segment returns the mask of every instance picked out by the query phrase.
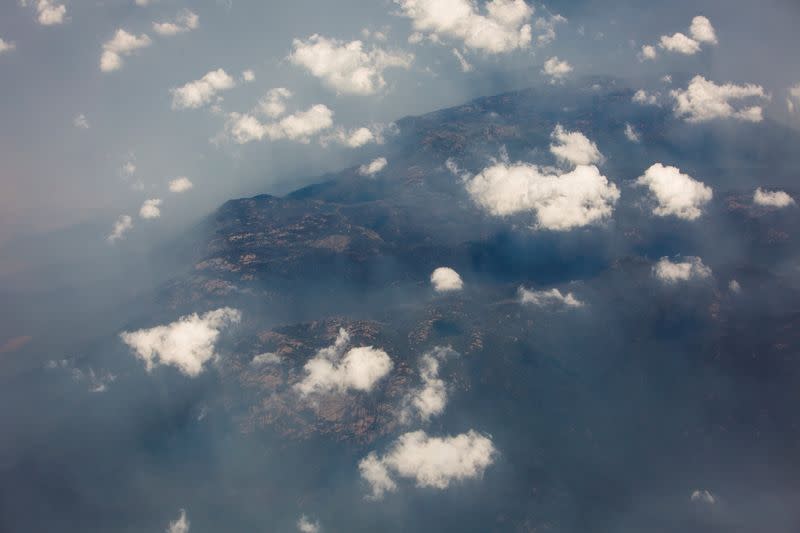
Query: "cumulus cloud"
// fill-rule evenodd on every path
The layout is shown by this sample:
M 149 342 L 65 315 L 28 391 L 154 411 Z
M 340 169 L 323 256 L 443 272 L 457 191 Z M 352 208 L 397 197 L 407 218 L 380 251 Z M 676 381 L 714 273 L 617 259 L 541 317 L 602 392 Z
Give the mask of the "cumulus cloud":
M 284 117 L 279 121 L 268 123 L 263 123 L 256 117 L 250 114 L 230 113 L 225 129 L 230 136 L 238 145 L 267 138 L 271 140 L 285 139 L 308 143 L 312 137 L 332 127 L 333 123 L 333 111 L 323 104 L 317 104 L 305 111 L 300 111 Z
M 646 91 L 640 89 L 633 94 L 632 101 L 636 103 L 643 105 L 658 105 L 661 94 L 657 92 L 653 93 L 649 93 Z
M 686 55 L 693 55 L 700 51 L 700 43 L 682 33 L 678 32 L 670 36 L 665 35 L 660 37 L 659 46 L 665 50 Z
M 171 522 L 166 530 L 166 533 L 189 533 L 190 529 L 190 523 L 188 520 L 186 511 L 183 509 L 181 509 L 179 518 L 176 520 Z
M 255 74 L 253 70 L 251 69 L 247 69 L 242 72 L 241 77 L 242 82 L 247 83 L 251 82 L 255 80 Z
M 655 47 L 651 45 L 643 45 L 638 55 L 639 60 L 642 61 L 652 60 L 656 59 L 657 55 L 657 51 Z
M 694 220 L 702 216 L 702 209 L 713 197 L 712 189 L 688 175 L 681 173 L 678 168 L 657 163 L 646 170 L 645 174 L 639 177 L 636 181 L 636 185 L 648 187 L 651 194 L 657 203 L 652 212 L 657 216 L 673 216 L 685 220 Z
M 402 417 L 406 422 L 415 415 L 424 421 L 428 421 L 432 417 L 442 414 L 447 403 L 448 393 L 445 383 L 439 376 L 441 363 L 447 358 L 459 354 L 448 347 L 436 347 L 421 356 L 419 363 L 422 386 L 408 394 L 404 401 L 405 405 Z
M 768 99 L 767 95 L 762 87 L 754 84 L 738 85 L 728 83 L 720 86 L 699 75 L 692 79 L 686 90 L 674 90 L 669 93 L 675 99 L 674 112 L 676 117 L 683 118 L 688 122 L 698 123 L 721 118 L 730 118 L 752 122 L 759 122 L 763 120 L 763 111 L 761 106 L 744 106 L 734 107 L 731 102 L 739 100 Z
M 282 87 L 278 87 L 269 90 L 263 98 L 259 102 L 257 110 L 270 118 L 277 118 L 285 114 L 287 108 L 286 103 L 287 100 L 292 97 L 291 91 Z
M 783 191 L 768 191 L 758 188 L 754 194 L 753 200 L 756 205 L 779 208 L 787 207 L 795 204 L 795 200 L 787 193 Z
M 562 173 L 530 164 L 498 162 L 466 181 L 467 191 L 477 204 L 495 216 L 507 216 L 530 211 L 536 215 L 538 228 L 559 231 L 565 231 L 580 227 L 600 223 L 609 218 L 620 195 L 618 188 L 601 174 L 597 167 L 582 165 L 567 173 Z
M 690 34 L 698 42 L 716 45 L 718 42 L 716 32 L 709 19 L 704 16 L 697 16 L 693 18 L 690 28 Z
M 276 353 L 269 352 L 255 355 L 251 361 L 251 364 L 257 366 L 262 365 L 277 364 L 281 362 L 280 357 Z
M 377 383 L 389 373 L 393 367 L 393 362 L 385 351 L 369 346 L 348 349 L 350 338 L 348 332 L 341 328 L 332 346 L 319 350 L 316 355 L 304 364 L 305 378 L 294 386 L 303 397 L 315 393 L 344 392 L 350 390 L 371 391 Z
M 741 286 L 739 282 L 734 279 L 730 281 L 728 286 L 731 293 L 738 294 L 741 292 Z
M 708 279 L 712 276 L 712 270 L 702 262 L 701 257 L 685 257 L 686 261 L 680 262 L 672 262 L 668 257 L 663 257 L 652 267 L 653 275 L 659 280 L 667 284 L 674 284 L 684 281 Z
M 365 176 L 373 176 L 378 173 L 384 170 L 388 163 L 387 159 L 383 157 L 379 157 L 367 164 L 360 166 L 358 171 L 360 175 Z
M 542 71 L 542 73 L 550 77 L 551 83 L 555 83 L 564 79 L 567 75 L 573 71 L 573 67 L 565 60 L 561 60 L 556 56 L 554 56 L 545 61 Z
M 207 72 L 201 79 L 189 82 L 183 86 L 170 90 L 173 96 L 172 109 L 195 109 L 204 106 L 210 102 L 216 97 L 218 93 L 233 88 L 236 84 L 235 80 L 221 68 L 216 70 Z
M 561 125 L 557 125 L 551 135 L 554 142 L 550 147 L 550 151 L 560 160 L 576 166 L 581 165 L 588 165 L 602 162 L 603 157 L 595 143 L 590 140 L 580 132 L 568 132 Z
M 790 113 L 794 113 L 796 110 L 800 110 L 800 82 L 798 84 L 788 89 L 787 106 Z
M 121 340 L 133 350 L 136 356 L 143 361 L 148 372 L 160 365 L 173 366 L 189 377 L 196 377 L 203 371 L 205 363 L 216 357 L 215 348 L 222 329 L 241 321 L 241 313 L 235 309 L 225 307 L 199 315 L 195 313 L 181 317 L 176 321 L 169 324 L 120 334 Z
M 120 69 L 122 65 L 122 57 L 131 55 L 136 51 L 150 46 L 153 42 L 148 35 L 142 34 L 138 36 L 130 33 L 123 29 L 118 29 L 113 37 L 102 45 L 103 51 L 100 62 L 100 69 L 104 72 L 111 72 Z
M 30 0 L 30 4 L 35 6 L 37 14 L 37 20 L 39 24 L 47 26 L 54 25 L 58 25 L 64 23 L 66 19 L 66 6 L 62 4 L 58 4 L 52 0 Z M 29 6 L 29 0 L 20 0 L 22 6 Z
M 321 527 L 319 521 L 313 521 L 305 515 L 302 515 L 298 521 L 297 524 L 298 531 L 302 533 L 318 533 L 321 531 Z
M 139 216 L 144 219 L 152 219 L 161 217 L 160 207 L 162 200 L 157 198 L 153 198 L 145 200 L 141 207 L 139 212 Z
M 397 485 L 392 476 L 413 480 L 417 487 L 428 487 L 442 490 L 448 488 L 451 483 L 481 477 L 485 471 L 495 460 L 497 452 L 490 437 L 482 435 L 473 430 L 456 436 L 440 437 L 431 437 L 421 430 L 404 434 L 395 441 L 385 455 L 379 457 L 373 451 L 358 464 L 361 476 L 371 487 L 370 499 L 380 499 L 388 492 L 396 491 Z
M 394 0 L 400 7 L 403 16 L 411 19 L 413 27 L 421 39 L 423 34 L 427 34 L 433 41 L 440 41 L 448 38 L 461 41 L 468 48 L 491 54 L 503 53 L 530 46 L 532 38 L 532 29 L 528 22 L 535 10 L 523 0 L 491 0 L 485 4 L 485 15 L 479 11 L 477 3 L 471 0 Z
M 356 40 L 348 43 L 315 34 L 306 40 L 294 39 L 293 50 L 288 58 L 292 63 L 306 69 L 314 76 L 322 80 L 324 84 L 340 93 L 367 95 L 375 94 L 387 85 L 383 75 L 384 71 L 389 68 L 408 68 L 413 60 L 413 55 L 400 52 L 387 51 L 377 47 L 366 50 L 362 41 Z
M 116 221 L 113 226 L 112 231 L 108 236 L 107 239 L 111 244 L 118 240 L 122 239 L 125 235 L 133 226 L 132 218 L 128 215 L 121 215 Z
M 538 33 L 536 40 L 537 46 L 544 46 L 549 44 L 555 40 L 556 36 L 555 26 L 559 23 L 567 23 L 567 18 L 557 14 L 547 17 L 540 17 L 536 19 L 534 26 Z
M 578 300 L 572 293 L 562 294 L 560 290 L 555 288 L 548 290 L 534 291 L 520 287 L 518 290 L 518 295 L 521 303 L 525 305 L 533 305 L 539 307 L 544 307 L 579 308 L 585 305 L 582 301 Z
M 199 24 L 199 18 L 197 14 L 187 9 L 185 9 L 178 14 L 174 22 L 153 22 L 153 30 L 160 35 L 165 36 L 170 36 L 190 31 L 197 28 Z
M 625 126 L 624 133 L 627 139 L 632 142 L 637 143 L 642 142 L 639 134 L 636 130 L 630 123 L 626 123 Z
M 659 43 L 659 47 L 667 51 L 678 53 L 685 55 L 693 55 L 699 52 L 702 44 L 708 44 L 715 45 L 718 43 L 715 30 L 709 19 L 703 16 L 695 16 L 692 21 L 689 30 L 691 37 L 683 33 L 678 32 L 672 35 L 664 35 L 660 37 Z M 640 54 L 640 60 L 649 59 L 654 59 L 656 56 L 655 48 L 647 44 Z
M 170 192 L 177 193 L 181 193 L 189 190 L 193 188 L 193 184 L 186 176 L 182 176 L 174 179 L 169 182 L 169 188 Z
M 16 47 L 15 43 L 6 41 L 1 38 L 0 39 L 0 54 L 14 50 Z
M 89 129 L 90 126 L 87 117 L 83 114 L 78 114 L 73 120 L 73 126 L 80 129 Z
M 445 292 L 460 291 L 463 287 L 463 282 L 459 274 L 454 269 L 447 267 L 440 267 L 435 269 L 431 275 L 430 281 L 436 292 Z
M 338 129 L 332 138 L 339 143 L 351 148 L 357 148 L 374 142 L 382 144 L 383 140 L 379 133 L 377 136 L 373 131 L 366 127 L 361 127 L 351 131 L 347 131 L 342 129 Z
M 697 502 L 712 505 L 716 503 L 716 498 L 710 491 L 706 490 L 696 490 L 691 493 L 690 500 L 693 502 Z

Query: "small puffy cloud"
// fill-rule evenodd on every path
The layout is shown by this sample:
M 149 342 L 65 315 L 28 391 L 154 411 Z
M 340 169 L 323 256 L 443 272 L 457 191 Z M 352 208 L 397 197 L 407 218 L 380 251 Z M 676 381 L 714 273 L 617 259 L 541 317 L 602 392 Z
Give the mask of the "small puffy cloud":
M 16 47 L 15 43 L 6 41 L 1 38 L 0 39 L 0 54 L 4 53 L 9 52 L 15 49 Z
M 172 89 L 171 92 L 173 96 L 172 109 L 195 109 L 203 106 L 211 102 L 218 93 L 233 88 L 236 84 L 235 80 L 221 68 L 216 70 L 207 72 L 201 79 L 192 81 L 179 88 Z
M 171 521 L 167 529 L 166 528 L 166 533 L 189 533 L 190 529 L 190 523 L 188 520 L 187 514 L 185 510 L 181 508 L 179 517 L 176 521 Z
M 141 207 L 139 212 L 139 216 L 144 219 L 152 219 L 161 217 L 160 207 L 162 200 L 157 198 L 153 198 L 145 200 Z
M 538 33 L 536 40 L 537 46 L 544 46 L 549 44 L 555 40 L 556 36 L 555 26 L 559 23 L 567 23 L 567 18 L 557 14 L 547 17 L 540 17 L 536 19 L 534 26 Z
M 141 7 L 145 7 L 157 1 L 158 0 L 135 0 L 136 5 Z
M 550 151 L 560 160 L 576 166 L 581 165 L 588 165 L 601 162 L 603 157 L 595 143 L 590 140 L 580 132 L 567 132 L 561 125 L 557 125 L 551 135 L 554 142 L 550 147 Z
M 196 377 L 203 371 L 205 363 L 216 357 L 215 347 L 222 329 L 240 321 L 241 313 L 235 309 L 225 307 L 199 315 L 195 313 L 181 317 L 176 321 L 169 324 L 131 332 L 120 333 L 121 340 L 133 350 L 136 356 L 143 361 L 148 372 L 160 365 L 172 365 L 189 377 Z
M 637 143 L 642 142 L 639 134 L 636 130 L 630 123 L 626 123 L 625 126 L 624 133 L 627 139 L 632 142 Z
M 463 282 L 459 274 L 451 268 L 447 267 L 439 267 L 432 272 L 430 280 L 433 287 L 436 292 L 449 292 L 462 290 L 463 286 Z
M 333 123 L 333 111 L 323 104 L 317 104 L 305 111 L 301 111 L 284 117 L 280 121 L 264 124 L 256 117 L 250 114 L 230 113 L 226 128 L 229 135 L 236 143 L 242 144 L 267 138 L 271 140 L 285 139 L 308 143 L 312 137 L 332 127 Z
M 360 166 L 358 171 L 360 175 L 365 176 L 373 176 L 378 173 L 384 170 L 388 163 L 387 159 L 383 157 L 379 157 L 367 164 Z
M 690 499 L 692 502 L 696 502 L 701 503 L 712 505 L 716 503 L 716 498 L 710 491 L 706 490 L 696 490 L 691 493 Z
M 73 120 L 73 126 L 80 129 L 89 129 L 90 126 L 87 117 L 83 114 L 78 114 Z
M 349 132 L 342 132 L 341 140 L 342 144 L 352 148 L 357 148 L 373 142 L 377 142 L 379 140 L 369 128 L 361 127 Z M 385 158 L 381 158 L 384 162 L 383 166 L 378 171 L 385 167 Z M 374 160 L 370 166 L 375 163 L 379 160 Z
M 258 107 L 258 111 L 271 118 L 277 118 L 285 114 L 286 110 L 286 101 L 292 97 L 292 93 L 287 89 L 282 87 L 270 89 L 264 97 L 259 102 Z
M 62 4 L 58 4 L 52 0 L 30 0 L 30 4 L 35 6 L 37 14 L 37 20 L 39 24 L 47 26 L 54 25 L 58 25 L 64 23 L 66 19 L 66 6 Z M 29 0 L 20 0 L 20 3 L 23 7 L 29 5 Z
M 318 533 L 321 531 L 321 527 L 319 521 L 313 521 L 305 515 L 302 515 L 298 521 L 297 524 L 298 531 L 302 533 Z
M 708 18 L 704 16 L 697 16 L 693 18 L 690 28 L 690 34 L 697 42 L 712 44 L 716 45 L 718 42 L 715 30 Z
M 768 191 L 758 188 L 754 194 L 753 200 L 756 205 L 778 208 L 789 207 L 787 206 L 795 205 L 795 200 L 787 193 L 783 191 Z
M 330 143 L 336 143 L 351 148 L 358 148 L 371 143 L 384 144 L 384 132 L 388 127 L 382 124 L 373 124 L 368 127 L 360 127 L 350 130 L 338 126 L 331 134 L 324 136 L 320 139 L 320 143 L 324 146 Z
M 255 80 L 255 74 L 253 70 L 251 69 L 247 69 L 242 72 L 241 77 L 242 82 L 247 83 L 251 82 Z
M 116 221 L 113 226 L 112 231 L 108 236 L 107 239 L 111 244 L 123 238 L 128 231 L 133 227 L 132 217 L 128 215 L 121 215 Z
M 169 182 L 169 188 L 170 192 L 177 193 L 181 193 L 189 190 L 193 188 L 193 184 L 186 176 L 182 176 L 174 179 Z
M 620 196 L 619 189 L 612 183 L 594 166 L 579 166 L 570 172 L 561 174 L 532 164 L 498 162 L 465 182 L 467 191 L 478 205 L 495 216 L 506 216 L 527 212 L 535 212 L 538 228 L 559 231 L 566 231 L 576 228 L 600 223 L 610 217 Z
M 421 356 L 419 364 L 422 386 L 408 394 L 404 401 L 406 405 L 403 411 L 403 419 L 407 421 L 416 414 L 421 420 L 428 421 L 431 417 L 439 415 L 444 412 L 448 396 L 447 388 L 444 381 L 439 377 L 440 365 L 447 358 L 454 355 L 459 355 L 449 347 L 436 347 Z
M 656 59 L 657 55 L 657 51 L 655 47 L 651 45 L 643 45 L 638 55 L 639 60 L 642 61 L 652 60 Z
M 322 80 L 324 84 L 338 92 L 361 95 L 371 95 L 383 89 L 387 85 L 382 73 L 389 68 L 408 68 L 413 60 L 413 55 L 400 52 L 390 52 L 377 47 L 366 50 L 363 43 L 357 39 L 348 43 L 315 34 L 306 40 L 294 39 L 293 50 L 288 59 L 293 63 L 306 69 L 314 76 Z
M 788 89 L 787 103 L 787 107 L 790 113 L 794 113 L 796 110 L 800 110 L 800 82 L 798 84 Z
M 473 66 L 469 63 L 461 52 L 457 49 L 453 47 L 452 52 L 458 61 L 461 68 L 462 72 L 466 73 L 474 70 Z
M 735 294 L 739 294 L 741 291 L 741 286 L 739 282 L 734 279 L 729 282 L 729 291 Z
M 556 56 L 554 56 L 545 61 L 542 71 L 542 73 L 550 77 L 551 83 L 555 83 L 564 79 L 567 75 L 573 71 L 573 67 L 565 60 L 561 60 Z
M 123 29 L 118 29 L 114 36 L 102 45 L 103 51 L 100 62 L 100 69 L 104 72 L 111 72 L 120 69 L 122 65 L 122 57 L 131 55 L 136 51 L 150 46 L 153 42 L 148 35 L 142 34 L 138 36 L 130 33 Z
M 668 257 L 663 257 L 652 267 L 653 275 L 659 280 L 667 284 L 674 284 L 684 281 L 708 279 L 713 275 L 711 269 L 702 262 L 701 258 L 697 257 L 685 257 L 686 261 L 680 262 L 672 262 Z
M 153 30 L 160 35 L 165 36 L 170 36 L 190 31 L 197 28 L 199 24 L 199 18 L 197 14 L 187 9 L 180 12 L 177 16 L 174 22 L 153 22 Z
M 393 362 L 385 351 L 369 346 L 348 349 L 350 338 L 345 330 L 341 329 L 333 345 L 322 349 L 304 365 L 305 376 L 294 388 L 303 396 L 318 393 L 344 392 L 350 390 L 371 391 L 377 383 L 387 375 L 393 367 Z
M 268 352 L 254 356 L 251 361 L 251 365 L 257 366 L 264 365 L 277 364 L 281 362 L 280 357 L 276 353 Z
M 647 91 L 640 89 L 633 94 L 632 101 L 636 103 L 643 105 L 658 105 L 661 94 L 657 92 L 655 93 L 648 93 Z
M 376 453 L 371 453 L 360 462 L 359 467 L 362 478 L 369 483 L 371 490 L 370 499 L 380 499 L 388 492 L 396 491 L 397 485 L 392 476 L 413 480 L 417 487 L 428 487 L 442 490 L 448 488 L 451 483 L 481 477 L 489 466 L 493 464 L 497 455 L 497 451 L 490 437 L 482 435 L 473 430 L 459 435 L 446 437 L 431 437 L 421 430 L 404 434 L 395 441 L 385 455 L 378 457 Z
M 462 41 L 467 48 L 492 54 L 503 53 L 530 46 L 532 38 L 532 30 L 529 21 L 535 10 L 523 0 L 491 0 L 485 4 L 485 14 L 480 13 L 477 3 L 471 0 L 394 0 L 400 7 L 403 15 L 411 20 L 419 41 L 425 33 L 434 41 L 441 41 L 448 38 Z
M 673 216 L 685 220 L 694 220 L 702 216 L 702 209 L 713 197 L 712 189 L 704 184 L 683 173 L 677 168 L 656 163 L 637 179 L 636 185 L 648 187 L 651 194 L 657 203 L 652 212 L 657 216 Z
M 546 307 L 579 308 L 585 305 L 582 301 L 578 300 L 572 293 L 562 294 L 560 290 L 556 288 L 548 290 L 534 291 L 520 287 L 518 291 L 518 295 L 521 303 L 525 305 L 533 305 L 539 307 Z
M 700 51 L 700 43 L 682 33 L 678 32 L 670 36 L 665 35 L 660 37 L 659 45 L 662 49 L 686 55 L 693 55 Z
M 693 78 L 685 90 L 674 90 L 669 93 L 675 99 L 674 112 L 677 118 L 683 118 L 688 122 L 698 123 L 721 118 L 730 118 L 752 122 L 759 122 L 763 120 L 763 112 L 761 106 L 745 106 L 735 107 L 731 102 L 739 100 L 768 99 L 767 95 L 762 87 L 754 84 L 738 85 L 728 83 L 720 86 L 699 75 Z

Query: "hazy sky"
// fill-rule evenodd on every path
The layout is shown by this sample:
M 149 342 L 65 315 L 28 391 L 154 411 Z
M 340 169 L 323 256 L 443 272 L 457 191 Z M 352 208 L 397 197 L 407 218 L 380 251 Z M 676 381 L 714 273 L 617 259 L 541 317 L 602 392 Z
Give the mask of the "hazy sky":
M 345 144 L 358 128 L 367 127 L 377 140 L 394 119 L 459 103 L 472 97 L 547 81 L 541 66 L 554 55 L 571 66 L 563 81 L 594 73 L 653 79 L 667 72 L 700 73 L 716 82 L 758 83 L 771 95 L 767 116 L 798 123 L 787 111 L 787 90 L 800 81 L 800 63 L 796 51 L 800 6 L 791 0 L 755 2 L 683 1 L 663 5 L 622 0 L 528 3 L 526 17 L 508 23 L 509 35 L 524 25 L 531 25 L 530 41 L 470 42 L 472 30 L 427 26 L 423 16 L 413 18 L 408 5 L 426 2 L 354 0 L 277 2 L 260 0 L 123 0 L 95 1 L 58 0 L 7 1 L 0 5 L 0 209 L 0 242 L 28 231 L 60 227 L 80 221 L 105 221 L 110 232 L 118 216 L 131 216 L 132 232 L 159 232 L 159 225 L 194 219 L 232 196 L 286 190 L 323 172 L 361 163 L 380 154 L 380 144 L 373 141 L 353 149 Z M 658 48 L 660 35 L 689 34 L 689 24 L 695 15 L 706 15 L 715 28 L 718 45 L 704 45 L 691 56 Z M 327 109 L 320 131 L 309 136 L 269 128 L 287 116 L 308 110 L 318 104 Z M 188 107 L 176 104 L 174 90 L 221 68 L 228 77 Z M 361 40 L 360 64 L 352 65 L 353 57 L 323 58 L 318 47 L 291 60 L 297 38 L 303 47 L 327 42 L 337 54 L 355 40 Z M 254 113 L 269 90 L 281 87 L 292 93 L 280 118 Z M 257 117 L 260 139 L 240 144 L 230 137 L 235 114 Z M 142 219 L 138 212 L 147 199 L 159 199 L 160 219 Z M 194 186 L 185 192 L 169 192 L 169 181 L 186 176 Z M 643 44 L 656 45 L 657 59 L 641 61 L 637 58 Z M 475 16 L 487 18 L 484 4 L 473 5 Z M 105 49 L 112 56 L 104 71 L 100 62 Z M 112 41 L 120 28 L 128 37 Z M 247 69 L 253 72 L 251 82 L 242 77 Z M 365 74 L 365 85 L 352 81 Z

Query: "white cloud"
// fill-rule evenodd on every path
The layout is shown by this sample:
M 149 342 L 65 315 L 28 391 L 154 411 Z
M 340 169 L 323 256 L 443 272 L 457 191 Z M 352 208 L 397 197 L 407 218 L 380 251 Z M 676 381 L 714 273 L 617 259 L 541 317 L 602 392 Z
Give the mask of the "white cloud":
M 190 529 L 190 523 L 188 520 L 186 511 L 183 509 L 181 509 L 179 518 L 176 520 L 171 522 L 166 530 L 166 533 L 189 533 Z
M 51 0 L 34 0 L 30 3 L 35 6 L 37 13 L 37 21 L 42 25 L 48 26 L 62 24 L 66 18 L 66 6 L 62 4 L 58 4 Z M 21 5 L 25 6 L 29 5 L 28 0 L 20 0 Z
M 712 505 L 716 503 L 716 498 L 710 491 L 706 490 L 695 490 L 691 495 L 690 500 L 693 502 L 699 502 L 707 504 Z
M 362 95 L 371 95 L 383 89 L 387 85 L 382 73 L 388 68 L 408 68 L 413 60 L 413 55 L 400 52 L 389 52 L 377 47 L 365 50 L 362 42 L 358 40 L 347 43 L 315 34 L 305 41 L 296 38 L 293 43 L 293 51 L 288 58 L 291 62 L 306 69 L 314 76 L 322 80 L 324 84 L 338 92 Z
M 193 188 L 193 184 L 186 176 L 182 176 L 174 179 L 169 182 L 169 188 L 170 192 L 177 193 L 181 193 L 189 190 Z
M 158 0 L 135 0 L 135 4 L 138 6 L 144 7 L 149 5 L 152 3 L 156 2 Z
M 190 82 L 181 87 L 170 90 L 173 96 L 172 109 L 195 109 L 207 104 L 220 92 L 233 88 L 236 84 L 235 80 L 221 68 L 216 70 L 207 72 L 201 79 Z
M 269 352 L 255 355 L 251 361 L 251 365 L 264 365 L 277 364 L 281 362 L 281 359 L 276 353 Z
M 734 279 L 729 282 L 729 289 L 731 293 L 737 294 L 741 292 L 741 287 L 740 283 L 736 280 Z
M 326 146 L 330 143 L 337 143 L 350 148 L 357 148 L 372 143 L 381 144 L 385 143 L 384 132 L 388 126 L 381 124 L 372 124 L 368 127 L 360 127 L 350 130 L 340 127 L 335 128 L 333 132 L 320 138 L 320 144 Z M 391 131 L 393 124 L 388 127 Z
M 170 36 L 190 31 L 197 28 L 199 24 L 199 18 L 197 14 L 187 9 L 185 9 L 178 14 L 174 22 L 153 22 L 153 30 L 160 35 L 165 36 Z
M 695 279 L 706 279 L 711 277 L 712 273 L 711 269 L 702 262 L 701 257 L 685 257 L 685 262 L 672 262 L 667 257 L 663 257 L 654 265 L 652 270 L 655 277 L 666 284 L 674 284 L 683 281 L 687 281 Z
M 160 207 L 158 207 L 162 204 L 162 200 L 157 198 L 153 198 L 145 200 L 141 207 L 139 212 L 139 216 L 144 219 L 152 219 L 161 217 Z
M 16 47 L 15 43 L 6 41 L 1 38 L 0 39 L 0 54 L 14 50 Z
M 254 116 L 249 114 L 231 113 L 226 127 L 227 132 L 234 141 L 241 144 L 266 138 L 271 140 L 286 139 L 306 143 L 310 142 L 310 138 L 333 126 L 333 112 L 325 105 L 317 104 L 305 111 L 301 111 L 285 117 L 279 121 L 265 124 Z
M 342 132 L 341 139 L 343 144 L 352 148 L 360 147 L 373 142 L 378 142 L 379 140 L 371 130 L 365 127 L 361 127 L 349 132 Z
M 123 238 L 125 235 L 133 226 L 132 218 L 128 215 L 121 215 L 113 225 L 112 232 L 108 235 L 107 240 L 112 243 Z
M 672 76 L 667 74 L 661 77 L 661 81 L 666 84 L 671 84 L 673 80 L 672 81 Z
M 600 223 L 610 217 L 620 194 L 618 188 L 599 172 L 596 166 L 579 166 L 570 172 L 561 174 L 532 164 L 497 162 L 466 182 L 468 192 L 477 204 L 495 216 L 506 216 L 526 212 L 535 212 L 539 228 L 560 231 Z
M 103 44 L 103 52 L 101 56 L 100 66 L 101 71 L 106 72 L 116 71 L 122 67 L 122 56 L 129 56 L 136 51 L 150 46 L 153 42 L 148 35 L 144 34 L 137 36 L 128 32 L 123 29 L 118 29 L 114 36 L 108 41 Z
M 700 43 L 682 33 L 678 32 L 671 36 L 664 35 L 660 37 L 659 46 L 667 51 L 674 52 L 686 55 L 693 55 L 700 51 Z
M 296 384 L 295 388 L 301 395 L 305 396 L 316 393 L 344 392 L 350 390 L 371 391 L 376 384 L 387 375 L 393 367 L 393 362 L 385 351 L 370 346 L 347 349 L 350 341 L 349 335 L 345 330 L 341 329 L 333 345 L 318 351 L 316 355 L 304 365 L 305 376 L 302 381 Z
M 686 90 L 674 90 L 669 93 L 675 100 L 674 110 L 676 117 L 683 118 L 688 122 L 702 122 L 720 118 L 732 118 L 745 121 L 758 122 L 763 120 L 762 108 L 758 106 L 743 107 L 735 108 L 731 102 L 737 100 L 768 99 L 767 95 L 762 87 L 754 84 L 740 85 L 730 84 L 718 85 L 699 75 L 692 79 Z
M 794 113 L 796 110 L 800 110 L 800 82 L 798 84 L 788 89 L 787 107 L 790 113 Z
M 559 289 L 555 288 L 549 290 L 535 291 L 529 290 L 521 286 L 518 290 L 518 295 L 521 303 L 527 305 L 533 305 L 539 307 L 555 307 L 578 308 L 582 307 L 586 304 L 579 300 L 569 291 L 565 296 Z
M 259 101 L 258 110 L 265 115 L 271 118 L 277 118 L 285 114 L 286 110 L 286 100 L 292 97 L 292 93 L 287 89 L 282 87 L 270 89 L 264 97 Z
M 242 82 L 247 83 L 251 82 L 255 80 L 255 74 L 253 70 L 251 69 L 247 69 L 242 72 L 241 77 Z
M 702 209 L 713 197 L 713 192 L 711 188 L 683 173 L 678 168 L 657 163 L 646 170 L 645 174 L 637 179 L 636 184 L 640 186 L 646 186 L 657 203 L 652 212 L 658 216 L 673 216 L 685 220 L 694 220 L 702 216 Z
M 550 136 L 556 142 L 550 145 L 550 151 L 560 160 L 576 166 L 581 165 L 588 165 L 603 162 L 603 157 L 595 143 L 590 140 L 580 132 L 567 132 L 559 123 Z
M 386 492 L 396 491 L 397 486 L 391 475 L 413 480 L 417 487 L 428 487 L 442 490 L 448 488 L 451 483 L 481 477 L 485 471 L 495 460 L 497 452 L 490 437 L 479 434 L 473 430 L 459 435 L 447 437 L 431 437 L 421 430 L 404 434 L 397 439 L 386 454 L 379 458 L 373 451 L 359 463 L 359 469 L 362 477 L 370 484 L 371 490 L 370 499 L 381 499 Z
M 638 55 L 639 60 L 642 61 L 652 60 L 656 59 L 657 55 L 657 51 L 655 47 L 651 45 L 643 45 L 639 54 Z
M 709 19 L 703 16 L 697 16 L 693 18 L 690 28 L 690 33 L 695 40 L 702 43 L 707 43 L 715 45 L 719 43 L 718 42 L 715 30 Z
M 459 274 L 451 268 L 447 267 L 440 267 L 435 269 L 431 275 L 430 281 L 436 292 L 449 292 L 462 290 L 463 286 L 463 282 Z
M 647 91 L 639 89 L 641 90 L 636 91 L 632 99 L 633 102 L 643 105 L 657 105 L 660 98 L 661 94 L 657 92 L 655 93 L 648 93 Z
M 462 71 L 466 73 L 474 70 L 473 66 L 470 64 L 459 50 L 453 47 L 452 52 L 458 61 Z
M 432 40 L 438 41 L 450 38 L 462 41 L 467 48 L 492 54 L 503 53 L 530 46 L 532 35 L 531 26 L 528 22 L 535 10 L 523 0 L 491 0 L 485 4 L 486 14 L 480 14 L 477 3 L 471 0 L 395 0 L 402 10 L 402 15 L 411 19 L 414 30 L 419 34 L 428 34 Z
M 765 206 L 779 208 L 787 207 L 795 204 L 795 200 L 787 193 L 783 191 L 767 191 L 759 188 L 755 191 L 753 199 L 754 203 L 761 206 Z
M 241 313 L 235 309 L 225 307 L 199 315 L 195 313 L 181 317 L 176 321 L 169 324 L 131 332 L 120 333 L 120 339 L 133 350 L 138 358 L 142 359 L 148 372 L 160 365 L 172 365 L 189 377 L 196 377 L 203 371 L 205 363 L 216 357 L 215 347 L 222 329 L 241 320 Z
M 297 524 L 298 531 L 302 533 L 319 533 L 321 530 L 320 522 L 316 521 L 312 522 L 306 515 L 302 515 L 298 521 Z
M 632 142 L 637 143 L 642 142 L 639 134 L 636 130 L 630 123 L 626 123 L 625 126 L 624 132 L 627 139 Z
M 367 164 L 360 166 L 358 171 L 360 175 L 365 176 L 373 176 L 378 173 L 384 170 L 388 163 L 387 159 L 383 157 L 379 157 Z
M 83 114 L 79 114 L 74 118 L 73 122 L 73 126 L 80 129 L 89 129 L 90 127 L 87 117 Z
M 405 421 L 409 421 L 415 413 L 422 421 L 427 421 L 432 417 L 443 413 L 447 402 L 448 394 L 446 384 L 439 376 L 440 365 L 447 357 L 459 354 L 448 347 L 436 347 L 421 356 L 419 364 L 422 386 L 408 394 L 404 401 L 406 405 L 402 417 Z
M 543 73 L 551 78 L 551 83 L 555 83 L 562 80 L 570 73 L 573 71 L 573 67 L 565 60 L 561 60 L 556 56 L 554 56 L 545 61 L 542 73 Z
M 555 40 L 556 36 L 555 26 L 559 23 L 566 23 L 567 19 L 559 14 L 547 17 L 549 18 L 541 17 L 537 18 L 534 25 L 535 29 L 539 32 L 536 39 L 537 46 L 544 46 L 549 44 Z

